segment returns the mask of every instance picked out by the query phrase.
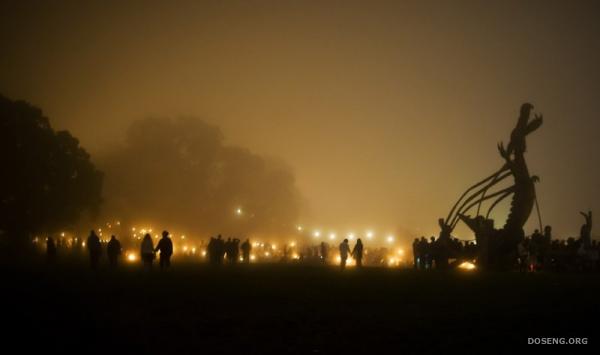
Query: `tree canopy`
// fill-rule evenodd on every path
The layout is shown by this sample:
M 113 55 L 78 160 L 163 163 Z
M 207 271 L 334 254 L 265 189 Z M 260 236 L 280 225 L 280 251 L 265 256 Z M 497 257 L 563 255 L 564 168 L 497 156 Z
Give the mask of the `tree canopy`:
M 79 141 L 67 131 L 55 131 L 40 109 L 22 101 L 13 101 L 0 95 L 0 159 L 2 168 L 0 175 L 0 230 L 9 241 L 24 243 L 30 234 L 42 232 L 54 232 L 61 228 L 76 223 L 84 212 L 96 213 L 101 203 L 101 195 L 103 175 L 90 160 L 90 155 L 79 145 Z

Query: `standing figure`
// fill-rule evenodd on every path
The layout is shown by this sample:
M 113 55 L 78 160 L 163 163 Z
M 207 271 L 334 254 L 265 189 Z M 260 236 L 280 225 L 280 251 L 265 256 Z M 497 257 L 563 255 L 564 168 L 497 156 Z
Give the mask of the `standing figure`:
M 121 243 L 117 240 L 115 235 L 112 235 L 110 240 L 107 245 L 107 255 L 109 260 L 109 264 L 112 268 L 116 267 L 118 263 L 118 259 L 122 252 L 122 250 Z
M 350 248 L 348 243 L 348 239 L 344 239 L 342 243 L 341 242 L 339 246 L 340 258 L 340 266 L 342 270 L 344 270 L 346 265 L 347 259 L 350 253 Z
M 328 248 L 329 250 L 327 243 L 323 242 L 321 242 L 320 247 L 321 261 L 324 265 L 327 261 L 328 253 Z
M 163 269 L 170 267 L 170 259 L 173 253 L 173 246 L 172 241 L 169 237 L 169 233 L 166 230 L 162 232 L 162 237 L 157 245 L 156 249 L 153 251 L 160 251 L 160 259 L 159 257 L 160 268 Z
M 52 237 L 48 237 L 46 243 L 46 259 L 48 264 L 54 264 L 56 260 L 57 253 L 57 249 L 53 238 Z
M 363 249 L 363 245 L 361 240 L 360 237 L 357 241 L 355 246 L 351 253 L 352 257 L 356 260 L 356 266 L 358 267 L 362 267 Z
M 102 251 L 102 246 L 99 238 L 96 234 L 94 230 L 91 230 L 90 234 L 87 239 L 86 245 L 88 249 L 90 257 L 90 263 L 92 270 L 97 268 Z
M 247 239 L 243 242 L 241 246 L 243 257 L 243 262 L 247 264 L 249 263 L 250 259 L 251 243 L 250 245 L 249 239 Z
M 142 261 L 145 269 L 151 269 L 155 256 L 153 244 L 151 236 L 148 232 L 144 237 L 141 244 L 140 251 Z
M 580 241 L 581 241 L 585 248 L 589 248 L 591 245 L 591 240 L 592 218 L 592 211 L 588 211 L 588 213 L 580 212 L 580 213 L 585 219 L 585 224 L 582 225 L 580 231 Z

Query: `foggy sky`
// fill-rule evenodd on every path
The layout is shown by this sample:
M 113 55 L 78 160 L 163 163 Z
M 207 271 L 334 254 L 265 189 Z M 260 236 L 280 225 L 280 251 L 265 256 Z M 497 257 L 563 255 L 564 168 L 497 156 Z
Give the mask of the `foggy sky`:
M 95 157 L 120 145 L 131 122 L 147 117 L 196 117 L 222 129 L 226 144 L 244 147 L 261 156 L 277 156 L 291 165 L 298 187 L 309 206 L 297 222 L 313 228 L 331 228 L 341 233 L 372 228 L 379 234 L 395 233 L 403 239 L 437 232 L 437 217 L 445 216 L 457 197 L 470 185 L 498 168 L 503 163 L 496 150 L 497 141 L 507 141 L 522 102 L 532 102 L 545 119 L 543 126 L 529 137 L 527 157 L 531 172 L 542 177 L 537 187 L 543 221 L 553 225 L 556 235 L 576 235 L 583 220 L 577 211 L 600 208 L 599 169 L 597 162 L 600 107 L 600 27 L 598 7 L 593 1 L 407 1 L 263 1 L 165 2 L 135 1 L 53 1 L 49 2 L 3 1 L 0 10 L 0 92 L 13 99 L 24 99 L 42 108 L 55 127 L 70 130 Z M 536 225 L 533 213 L 528 231 Z

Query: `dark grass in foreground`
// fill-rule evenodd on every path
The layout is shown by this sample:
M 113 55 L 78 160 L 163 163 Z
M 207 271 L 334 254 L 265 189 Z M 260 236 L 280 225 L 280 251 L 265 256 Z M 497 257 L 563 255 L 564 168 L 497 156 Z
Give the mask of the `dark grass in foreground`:
M 72 264 L 47 269 L 43 266 L 5 267 L 4 287 L 6 339 L 26 336 L 30 341 L 18 343 L 21 350 L 41 346 L 81 353 L 114 351 L 119 354 L 126 351 L 153 353 L 206 353 L 242 351 L 261 353 L 268 350 L 282 352 L 329 352 L 335 350 L 365 350 L 388 349 L 394 353 L 431 352 L 460 350 L 465 352 L 527 349 L 527 337 L 589 337 L 588 350 L 600 341 L 597 331 L 599 316 L 600 274 L 540 274 L 454 272 L 419 272 L 378 268 L 340 272 L 337 268 L 293 265 L 251 265 L 214 269 L 200 264 L 175 264 L 167 273 L 156 269 L 149 273 L 127 264 L 117 271 L 103 269 L 93 273 L 83 265 Z

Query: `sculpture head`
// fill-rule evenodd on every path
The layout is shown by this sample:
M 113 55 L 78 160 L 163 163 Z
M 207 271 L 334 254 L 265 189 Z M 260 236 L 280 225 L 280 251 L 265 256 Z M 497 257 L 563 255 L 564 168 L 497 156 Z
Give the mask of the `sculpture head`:
M 520 116 L 523 117 L 527 117 L 527 119 L 530 115 L 530 114 L 534 107 L 531 103 L 523 103 L 520 110 Z

